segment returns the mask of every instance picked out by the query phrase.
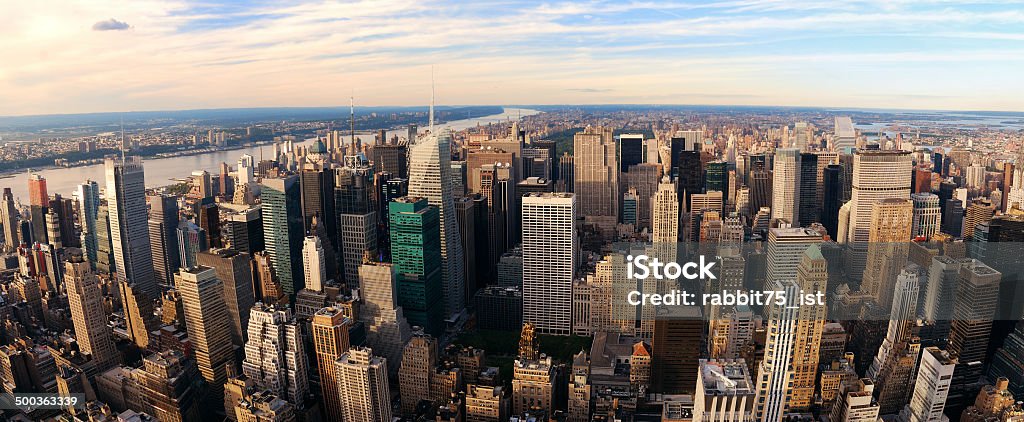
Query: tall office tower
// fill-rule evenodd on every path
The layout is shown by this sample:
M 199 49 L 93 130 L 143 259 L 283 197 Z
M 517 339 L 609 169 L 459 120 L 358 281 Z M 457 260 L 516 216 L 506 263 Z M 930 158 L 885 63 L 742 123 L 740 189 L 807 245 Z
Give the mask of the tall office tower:
M 334 362 L 350 348 L 349 331 L 352 321 L 345 317 L 340 307 L 324 307 L 315 313 L 312 319 L 311 328 L 315 355 L 317 362 L 320 385 L 325 406 L 327 420 L 341 422 L 341 398 L 339 394 L 338 376 Z
M 28 186 L 30 201 L 30 215 L 32 226 L 33 239 L 38 242 L 43 243 L 47 243 L 47 234 L 46 230 L 45 217 L 48 212 L 49 200 L 46 184 L 46 179 L 38 174 L 30 173 L 28 181 Z
M 770 334 L 766 341 L 764 359 L 758 368 L 757 390 L 755 410 L 759 421 L 781 421 L 784 415 L 788 412 L 793 384 L 793 358 L 797 339 L 801 308 L 797 296 L 801 288 L 798 283 L 791 280 L 769 281 L 769 289 L 785 292 L 786 303 L 780 305 L 774 303 L 768 306 L 768 321 L 767 330 Z
M 285 176 L 262 178 L 262 191 L 261 195 L 265 244 L 266 250 L 276 277 L 282 288 L 284 294 L 291 297 L 304 288 L 304 275 L 301 256 L 301 246 L 304 233 L 302 216 L 301 191 L 298 176 Z
M 632 230 L 636 230 L 638 223 L 637 215 L 638 213 L 638 197 L 635 189 L 630 189 L 622 195 L 622 214 L 621 212 L 622 223 L 630 226 Z
M 90 267 L 79 254 L 71 254 L 65 268 L 65 281 L 68 298 L 68 304 L 77 342 L 82 353 L 91 356 L 96 368 L 100 371 L 104 371 L 120 363 L 120 353 L 116 348 L 112 330 L 107 324 L 107 313 L 104 307 L 104 297 L 100 289 L 99 280 Z
M 792 147 L 801 150 L 805 150 L 809 148 L 812 137 L 811 128 L 807 122 L 796 122 L 794 125 Z
M 567 422 L 586 422 L 591 420 L 590 408 L 592 393 L 592 387 L 589 381 L 590 373 L 590 361 L 586 352 L 582 350 L 574 356 L 569 380 L 568 411 Z
M 714 161 L 706 164 L 704 171 L 704 192 L 717 191 L 723 192 L 723 200 L 728 201 L 729 186 L 728 173 L 729 175 L 728 164 L 724 161 Z
M 224 235 L 224 242 L 225 246 L 234 250 L 251 254 L 265 249 L 261 212 L 259 208 L 252 207 L 227 216 L 226 220 Z
M 152 252 L 150 243 L 143 164 L 140 157 L 107 157 L 105 161 L 106 185 L 106 197 L 108 206 L 112 249 L 115 260 L 117 279 L 137 285 L 138 289 L 152 299 L 159 297 L 160 289 L 155 278 Z
M 381 144 L 373 146 L 372 153 L 374 169 L 377 172 L 386 172 L 391 173 L 394 177 L 404 179 L 408 177 L 407 172 L 408 168 L 406 164 L 407 154 L 407 145 L 403 144 Z
M 514 198 L 515 194 L 511 181 L 514 177 L 513 168 L 503 164 L 485 164 L 474 170 L 479 179 L 479 193 L 487 202 L 488 231 L 487 236 L 489 242 L 488 249 L 490 253 L 489 259 L 493 262 L 506 250 L 518 235 L 513 224 L 514 216 L 512 206 L 518 203 Z
M 271 390 L 279 397 L 283 398 L 301 408 L 309 391 L 308 382 L 308 368 L 301 327 L 288 308 L 281 309 L 258 302 L 251 310 L 247 329 L 248 337 L 244 350 L 245 359 L 242 364 L 242 372 L 261 389 Z
M 971 260 L 963 263 L 959 268 L 953 305 L 953 313 L 950 337 L 950 352 L 955 352 L 960 362 L 965 363 L 976 361 L 984 361 L 989 340 L 989 334 L 996 311 L 1002 274 L 977 260 Z
M 923 308 L 921 314 L 925 322 L 931 325 L 932 334 L 931 338 L 945 342 L 950 331 L 960 267 L 971 261 L 967 259 L 959 259 L 939 254 L 931 259 L 928 271 L 928 281 L 925 285 L 926 289 L 923 293 L 924 299 L 921 303 Z
M 210 173 L 204 170 L 196 170 L 191 173 L 190 181 L 191 187 L 190 195 L 195 199 L 211 198 L 214 196 L 212 179 Z
M 980 224 L 986 223 L 990 221 L 994 215 L 996 210 L 994 205 L 988 199 L 977 199 L 972 201 L 965 210 L 964 215 L 964 221 L 962 227 L 962 238 L 973 240 L 976 227 Z
M 249 311 L 256 301 L 253 287 L 254 283 L 251 266 L 251 258 L 249 254 L 226 248 L 215 248 L 197 254 L 197 265 L 214 269 L 217 279 L 221 281 L 224 291 L 224 299 L 230 321 L 232 343 L 241 348 L 246 342 L 246 329 L 249 319 Z
M 908 256 L 908 241 L 911 237 L 913 214 L 913 202 L 904 198 L 887 198 L 873 203 L 869 230 L 867 249 L 867 260 L 872 265 L 864 270 L 860 288 L 860 292 L 871 296 L 883 310 L 891 307 L 893 290 L 897 276 L 906 264 Z
M 619 172 L 626 173 L 630 166 L 645 162 L 644 157 L 644 134 L 622 134 L 613 137 L 618 146 L 618 150 Z
M 415 415 L 419 403 L 423 401 L 431 401 L 431 377 L 434 371 L 434 367 L 438 359 L 438 348 L 437 341 L 429 335 L 414 335 L 404 349 L 399 372 L 399 382 L 401 401 L 401 411 L 403 415 Z
M 221 389 L 227 378 L 227 366 L 235 366 L 231 336 L 230 321 L 224 299 L 224 293 L 221 281 L 217 279 L 215 271 L 207 267 L 194 267 L 180 269 L 175 278 L 175 288 L 181 294 L 188 337 L 193 349 L 193 354 L 200 372 L 210 385 L 212 395 L 217 399 L 222 393 Z
M 220 225 L 220 215 L 219 208 L 212 198 L 202 199 L 202 203 L 196 205 L 195 218 L 196 224 L 206 232 L 207 239 L 205 244 L 207 248 L 212 247 L 223 247 Z
M 966 170 L 965 184 L 968 188 L 979 189 L 984 189 L 985 186 L 986 170 L 984 166 L 976 163 L 967 167 Z
M 307 154 L 306 160 L 298 174 L 301 194 L 302 214 L 305 229 L 309 229 L 314 215 L 322 218 L 335 215 L 335 200 L 334 196 L 335 188 L 335 180 L 334 173 L 328 166 Z M 310 149 L 309 154 L 323 154 L 325 150 L 322 143 L 316 142 Z M 332 223 L 328 229 L 329 233 L 335 228 Z M 332 234 L 332 241 L 338 240 Z
M 97 272 L 103 274 L 110 274 L 116 271 L 115 260 L 113 250 L 111 230 L 109 216 L 109 207 L 105 199 L 101 199 L 100 204 L 98 208 L 95 222 L 97 231 L 96 236 L 97 242 L 95 267 Z
M 0 222 L 3 226 L 3 232 L 4 250 L 8 252 L 14 251 L 21 243 L 18 237 L 19 213 L 14 202 L 13 195 L 10 188 L 4 188 L 2 196 L 0 199 Z M 83 233 L 89 233 L 88 227 L 85 225 L 87 220 L 83 220 Z M 93 240 L 93 253 L 95 253 L 95 246 Z M 87 208 L 83 202 L 83 209 Z M 94 257 L 89 261 L 95 261 Z
M 821 212 L 819 220 L 826 229 L 827 232 L 832 239 L 836 239 L 838 235 L 838 227 L 839 223 L 838 218 L 841 207 L 843 203 L 842 196 L 842 171 L 841 166 L 834 164 L 829 164 L 823 171 L 823 179 L 822 194 L 823 200 Z
M 357 286 L 359 281 L 359 267 L 365 254 L 369 252 L 371 256 L 377 256 L 377 224 L 379 220 L 373 201 L 374 195 L 373 173 L 370 167 L 356 160 L 346 160 L 345 166 L 337 170 L 336 176 L 338 180 L 335 195 L 337 203 L 335 207 L 338 213 L 338 243 L 334 243 L 340 248 L 345 283 L 351 286 Z
M 1024 321 L 1019 321 L 1013 331 L 1004 340 L 1003 346 L 998 349 L 992 359 L 989 369 L 988 377 L 989 381 L 1004 378 L 1008 380 L 1008 389 L 1017 397 L 1024 396 L 1024 359 L 1020 359 L 1024 354 Z
M 305 270 L 305 277 L 304 281 L 307 289 L 319 292 L 322 291 L 328 280 L 324 255 L 324 251 L 318 236 L 306 236 L 303 242 L 302 257 Z
M 173 282 L 173 277 L 180 263 L 178 244 L 177 229 L 179 225 L 179 211 L 176 197 L 168 195 L 150 195 L 148 199 L 150 210 L 150 215 L 148 220 L 150 243 L 155 275 L 157 282 L 165 286 L 171 286 Z
M 528 412 L 533 413 L 541 413 L 551 415 L 554 409 L 554 387 L 555 375 L 551 357 L 541 356 L 537 359 L 520 358 L 515 360 L 513 367 L 512 393 L 513 397 L 513 414 L 520 415 Z
M 199 404 L 201 400 L 195 363 L 177 351 L 164 351 L 148 355 L 143 360 L 143 367 L 132 372 L 132 378 L 138 379 L 143 397 L 141 401 L 152 407 L 153 415 L 158 421 L 181 422 L 200 420 Z
M 928 347 L 923 350 L 911 400 L 904 408 L 900 415 L 900 422 L 935 422 L 949 420 L 943 412 L 952 382 L 953 375 L 958 359 L 947 352 L 936 347 Z
M 652 392 L 667 394 L 691 394 L 695 392 L 698 369 L 698 363 L 701 353 L 706 323 L 702 317 L 700 308 L 692 307 L 676 307 L 668 310 L 659 309 L 655 320 L 651 354 Z
M 881 414 L 897 413 L 910 399 L 912 374 L 917 362 L 920 351 L 920 340 L 912 335 L 912 328 L 916 321 L 919 286 L 917 268 L 904 269 L 897 279 L 887 331 L 884 339 L 866 375 L 875 380 Z
M 841 384 L 837 400 L 833 405 L 828 420 L 832 421 L 857 422 L 874 422 L 878 420 L 879 406 L 875 403 L 873 395 L 874 385 L 870 378 L 860 378 Z
M 551 141 L 551 149 L 545 148 L 529 147 L 521 149 L 521 160 L 522 178 L 534 177 L 550 181 L 553 189 L 554 184 L 552 177 L 552 155 L 554 152 L 554 143 Z
M 659 183 L 662 177 L 662 167 L 657 164 L 644 163 L 630 167 L 629 171 L 624 175 L 623 184 L 625 188 L 635 188 L 638 201 L 638 229 L 651 228 L 651 199 L 658 190 Z
M 844 207 L 849 207 L 844 226 L 844 217 L 840 217 L 840 227 L 837 242 L 850 244 L 850 253 L 848 257 L 849 274 L 858 279 L 862 274 L 866 265 L 866 251 L 871 231 L 870 227 L 873 203 L 888 198 L 909 199 L 912 164 L 910 152 L 904 151 L 869 149 L 860 149 L 854 154 L 851 199 Z
M 392 256 L 395 272 L 399 274 L 398 287 L 398 301 L 410 323 L 424 328 L 426 332 L 436 335 L 440 335 L 444 327 L 443 309 L 436 304 L 442 300 L 442 260 L 439 244 L 442 243 L 439 226 L 438 208 L 428 204 L 426 198 L 408 196 L 394 200 L 389 206 Z
M 806 411 L 811 407 L 814 397 L 820 353 L 821 339 L 826 317 L 826 308 L 823 304 L 801 304 L 797 314 L 798 319 L 795 323 L 791 363 L 791 388 L 788 404 L 789 409 L 797 411 Z M 827 292 L 828 274 L 828 263 L 823 256 L 818 245 L 812 245 L 803 254 L 797 272 L 796 279 L 802 293 Z
M 773 172 L 771 211 L 773 224 L 781 219 L 794 227 L 799 227 L 799 200 L 801 157 L 798 149 L 790 148 L 785 148 L 776 150 Z
M 79 237 L 74 224 L 75 204 L 73 200 L 69 198 L 62 198 L 60 194 L 55 193 L 51 199 L 47 216 L 56 215 L 57 231 L 62 246 L 80 248 L 81 246 Z M 56 245 L 56 241 L 50 241 Z
M 118 290 L 120 297 L 128 336 L 139 348 L 144 350 L 148 348 L 151 341 L 150 337 L 153 331 L 159 329 L 159 323 L 156 319 L 153 312 L 153 302 L 144 294 L 136 290 L 135 286 L 123 282 L 119 282 Z
M 651 216 L 652 242 L 656 244 L 660 243 L 673 245 L 678 241 L 679 235 L 679 203 L 678 198 L 674 184 L 668 181 L 666 176 L 658 186 L 657 192 L 653 195 Z
M 348 422 L 387 422 L 391 420 L 391 399 L 389 391 L 388 378 L 386 359 L 374 355 L 371 348 L 354 347 L 348 350 L 335 362 L 338 381 L 338 390 L 341 401 L 341 413 L 342 419 Z
M 540 334 L 569 335 L 571 330 L 572 289 L 579 246 L 575 223 L 579 208 L 574 194 L 557 193 L 529 194 L 522 198 L 523 234 L 523 320 L 535 325 Z
M 755 214 L 762 208 L 771 207 L 773 199 L 773 175 L 771 171 L 760 169 L 755 169 L 750 174 L 750 188 L 749 211 L 751 215 Z
M 693 421 L 754 421 L 754 414 L 753 410 L 755 395 L 747 364 L 743 359 L 711 360 L 701 359 L 699 371 L 697 375 L 697 388 L 694 398 Z
M 932 186 L 931 182 L 932 178 L 932 172 L 927 167 L 919 166 L 915 167 L 913 173 L 914 174 L 912 188 L 913 193 L 930 193 L 932 190 Z
M 569 193 L 574 192 L 575 186 L 575 169 L 574 156 L 569 152 L 563 152 L 562 156 L 558 158 L 558 177 L 556 185 L 556 191 Z
M 460 198 L 455 201 L 456 213 L 462 245 L 464 252 L 464 261 L 463 266 L 467 299 L 472 297 L 480 286 L 485 285 L 487 278 L 478 272 L 487 272 L 490 265 L 487 254 L 487 223 L 486 212 L 477 209 L 477 204 L 484 206 L 483 198 L 478 194 L 470 194 L 470 196 Z
M 176 235 L 179 261 L 177 265 L 178 268 L 188 268 L 197 265 L 196 257 L 198 253 L 208 249 L 208 240 L 206 231 L 189 220 L 183 220 L 179 224 L 176 230 Z
M 60 231 L 60 221 L 59 216 L 54 208 L 50 207 L 44 217 L 45 218 L 46 236 L 48 244 L 52 245 L 56 248 L 60 249 L 63 248 L 63 244 Z
M 945 205 L 943 209 L 941 232 L 954 237 L 959 237 L 962 235 L 964 214 L 963 202 L 959 199 L 952 198 L 945 201 Z
M 812 246 L 820 244 L 823 240 L 822 234 L 812 229 L 794 228 L 773 228 L 768 231 L 767 254 L 767 266 L 766 281 L 774 281 L 795 280 L 799 272 L 798 268 L 805 254 Z
M 585 130 L 574 135 L 573 157 L 574 161 L 574 188 L 580 216 L 609 236 L 614 231 L 615 225 L 618 221 L 619 169 L 616 156 L 616 145 L 611 128 L 597 128 L 587 127 Z
M 819 166 L 819 158 L 825 159 L 825 157 L 820 157 L 814 153 L 800 153 L 798 171 L 800 171 L 797 196 L 799 195 L 797 213 L 797 219 L 801 225 L 808 226 L 812 223 L 816 222 L 820 222 L 819 218 L 822 211 L 822 180 L 818 180 L 817 174 Z
M 367 336 L 366 343 L 376 350 L 378 354 L 393 362 L 400 362 L 403 347 L 412 335 L 412 330 L 407 321 L 402 307 L 398 306 L 399 298 L 399 291 L 395 271 L 392 264 L 383 263 L 375 264 L 370 263 L 360 266 L 360 292 L 363 302 L 358 317 L 367 327 Z M 392 376 L 397 374 L 398 368 L 396 364 L 392 369 Z
M 441 283 L 444 300 L 444 316 L 452 316 L 462 311 L 465 306 L 463 270 L 463 255 L 454 206 L 454 198 L 451 191 L 450 179 L 451 133 L 444 130 L 441 134 L 432 134 L 412 147 L 410 154 L 410 178 L 409 195 L 426 198 L 430 205 L 437 207 L 440 225 Z
M 911 234 L 914 238 L 930 239 L 940 232 L 941 222 L 941 210 L 939 206 L 939 197 L 929 192 L 927 193 L 915 193 L 910 196 L 913 202 L 913 218 Z
M 835 119 L 835 126 L 832 146 L 832 150 L 839 152 L 843 152 L 856 147 L 856 133 L 851 118 L 847 116 L 837 116 Z

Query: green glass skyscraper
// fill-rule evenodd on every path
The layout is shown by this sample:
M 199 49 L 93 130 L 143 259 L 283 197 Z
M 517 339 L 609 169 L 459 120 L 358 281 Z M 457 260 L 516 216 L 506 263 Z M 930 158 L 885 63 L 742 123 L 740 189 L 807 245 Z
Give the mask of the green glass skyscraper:
M 262 191 L 261 196 L 265 245 L 271 263 L 284 292 L 293 298 L 296 292 L 304 288 L 304 276 L 301 253 L 304 234 L 303 215 L 301 201 L 301 190 L 298 177 L 294 175 L 270 177 L 262 179 Z
M 443 316 L 444 307 L 441 280 L 440 225 L 438 208 L 428 204 L 427 198 L 406 196 L 392 201 L 389 205 L 389 219 L 393 266 L 398 278 L 398 301 L 411 325 L 422 326 L 426 332 L 438 336 L 444 329 Z

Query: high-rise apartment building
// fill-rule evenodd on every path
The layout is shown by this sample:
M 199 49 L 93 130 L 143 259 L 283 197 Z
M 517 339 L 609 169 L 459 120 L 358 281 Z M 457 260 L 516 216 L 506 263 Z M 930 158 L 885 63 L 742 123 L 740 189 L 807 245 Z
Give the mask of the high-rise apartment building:
M 576 231 L 576 218 L 579 212 L 575 194 L 555 193 L 535 194 L 522 197 L 523 235 L 523 321 L 534 324 L 540 333 L 562 335 L 569 335 L 571 331 L 572 289 L 579 246 Z
M 373 355 L 372 349 L 358 347 L 350 349 L 335 361 L 338 383 L 338 390 L 341 401 L 341 413 L 342 419 L 348 422 L 387 422 L 391 420 L 391 399 L 389 390 L 386 359 Z
M 923 351 L 911 399 L 900 414 L 900 422 L 935 422 L 948 420 L 943 412 L 952 382 L 954 369 L 958 362 L 957 358 L 953 357 L 947 352 L 936 347 L 928 347 Z
M 242 373 L 259 388 L 272 391 L 276 395 L 299 407 L 303 405 L 309 392 L 308 367 L 301 327 L 287 308 L 281 309 L 258 302 L 251 310 L 247 329 L 248 337 L 244 350 L 245 358 L 242 364 Z

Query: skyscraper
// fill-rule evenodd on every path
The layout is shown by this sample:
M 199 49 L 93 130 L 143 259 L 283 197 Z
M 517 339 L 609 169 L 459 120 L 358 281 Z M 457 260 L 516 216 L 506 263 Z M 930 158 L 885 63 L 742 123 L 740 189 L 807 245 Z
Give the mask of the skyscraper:
M 222 387 L 227 379 L 227 365 L 235 366 L 230 329 L 230 321 L 225 303 L 222 282 L 217 279 L 215 271 L 209 267 L 181 268 L 175 277 L 175 288 L 181 294 L 188 337 L 193 349 L 193 354 L 199 371 L 209 384 L 217 403 L 222 393 Z
M 152 354 L 143 359 L 143 367 L 132 374 L 132 378 L 137 378 L 144 398 L 144 402 L 152 407 L 153 415 L 160 421 L 182 422 L 200 419 L 199 404 L 201 391 L 197 388 L 197 374 L 195 363 L 177 351 L 166 351 Z
M 838 237 L 838 243 L 851 243 L 851 252 L 848 258 L 850 274 L 854 277 L 860 277 L 866 264 L 866 250 L 870 235 L 870 226 L 872 211 L 872 204 L 880 200 L 890 198 L 907 199 L 910 195 L 912 163 L 909 151 L 861 149 L 854 156 L 851 200 L 842 207 L 847 211 L 841 212 Z
M 391 420 L 391 400 L 388 383 L 387 364 L 384 358 L 373 355 L 372 349 L 358 347 L 350 349 L 335 362 L 338 381 L 338 390 L 341 401 L 341 417 L 348 422 L 387 422 Z
M 311 324 L 314 349 L 318 370 L 327 419 L 336 422 L 342 421 L 341 415 L 341 400 L 336 367 L 334 363 L 340 356 L 349 350 L 350 344 L 348 331 L 351 321 L 343 315 L 342 310 L 336 307 L 325 307 L 315 313 Z
M 920 238 L 929 239 L 940 232 L 941 222 L 941 210 L 939 206 L 939 197 L 929 192 L 927 193 L 917 193 L 910 195 L 913 202 L 913 219 L 911 235 L 915 238 Z
M 800 224 L 808 227 L 811 223 L 820 222 L 819 218 L 822 211 L 822 202 L 823 196 L 822 188 L 823 180 L 818 179 L 819 159 L 824 160 L 828 158 L 814 153 L 802 152 L 800 155 L 798 170 L 800 172 L 797 195 L 799 196 L 797 213 Z
M 247 328 L 248 338 L 244 348 L 245 358 L 242 364 L 242 373 L 260 388 L 270 390 L 279 397 L 284 398 L 298 407 L 303 405 L 309 392 L 308 379 L 308 365 L 300 326 L 287 308 L 281 309 L 258 302 L 250 311 L 249 324 Z
M 534 194 L 522 197 L 523 235 L 523 321 L 536 325 L 538 332 L 546 334 L 569 335 L 571 331 L 572 288 L 579 245 L 576 232 L 576 218 L 578 210 L 575 194 L 553 193 Z
M 180 258 L 178 247 L 177 229 L 179 225 L 179 211 L 176 197 L 168 195 L 151 195 L 148 202 L 150 206 L 149 231 L 155 275 L 157 282 L 170 287 L 173 283 L 173 276 L 179 266 Z
M 631 166 L 645 162 L 644 158 L 645 152 L 644 134 L 622 134 L 614 137 L 618 144 L 619 170 L 622 173 L 626 173 Z
M 107 325 L 107 314 L 104 307 L 104 298 L 100 289 L 99 280 L 93 272 L 88 263 L 84 261 L 80 255 L 72 254 L 66 264 L 65 281 L 67 287 L 68 301 L 72 321 L 77 342 L 82 353 L 91 356 L 95 366 L 100 372 L 118 364 L 120 360 L 120 354 L 115 345 L 112 329 Z
M 208 239 L 206 230 L 200 227 L 191 221 L 187 220 L 182 220 L 177 227 L 175 237 L 177 240 L 177 244 L 179 263 L 175 266 L 178 268 L 188 268 L 197 265 L 197 254 L 208 249 Z
M 603 232 L 605 236 L 610 237 L 618 221 L 618 204 L 619 192 L 618 181 L 619 171 L 616 155 L 616 145 L 611 128 L 588 128 L 574 135 L 573 157 L 574 161 L 574 191 L 578 205 L 578 212 L 588 223 L 593 224 Z
M 773 221 L 783 220 L 795 227 L 799 227 L 800 223 L 799 219 L 801 163 L 801 156 L 798 149 L 790 148 L 777 149 L 773 171 L 771 212 Z
M 106 187 L 105 193 L 108 205 L 112 248 L 118 280 L 126 281 L 134 285 L 151 299 L 159 298 L 160 288 L 155 277 L 148 221 L 143 163 L 139 157 L 107 157 L 105 161 Z
M 943 413 L 946 401 L 952 381 L 954 369 L 958 362 L 957 358 L 953 357 L 948 353 L 935 347 L 928 347 L 923 352 L 910 402 L 904 408 L 900 416 L 900 420 L 906 422 L 935 422 L 947 420 Z
M 315 236 L 306 236 L 303 242 L 302 257 L 305 270 L 305 278 L 304 280 L 306 288 L 315 291 L 322 291 L 328 279 L 323 248 L 319 237 Z
M 398 286 L 398 301 L 410 323 L 423 327 L 426 332 L 439 335 L 444 327 L 442 309 L 436 305 L 442 298 L 442 259 L 439 245 L 442 241 L 439 229 L 439 217 L 437 207 L 428 204 L 426 199 L 409 196 L 394 200 L 389 206 L 392 256 L 395 272 L 399 275 Z
M 915 366 L 920 349 L 919 339 L 912 339 L 911 329 L 916 319 L 919 288 L 918 275 L 915 267 L 903 270 L 896 281 L 888 327 L 885 337 L 866 376 L 875 380 L 881 414 L 885 414 L 898 412 L 910 397 L 911 390 L 910 383 L 912 370 Z
M 232 343 L 240 347 L 244 346 L 245 342 L 250 310 L 256 301 L 253 287 L 254 283 L 251 266 L 251 258 L 249 254 L 226 248 L 215 248 L 197 254 L 197 265 L 214 269 L 217 279 L 221 281 L 224 291 L 224 299 L 230 323 Z
M 753 410 L 755 395 L 747 364 L 743 359 L 733 360 L 709 360 L 701 359 L 697 382 L 697 390 L 694 396 L 694 421 L 750 421 L 754 419 Z
M 851 148 L 856 147 L 856 133 L 851 118 L 847 116 L 835 116 L 835 126 L 832 144 L 832 150 L 839 152 L 843 152 Z
M 822 188 L 823 194 L 823 202 L 819 221 L 825 226 L 828 234 L 833 240 L 837 238 L 838 234 L 838 216 L 843 202 L 842 179 L 842 169 L 840 165 L 836 164 L 829 164 L 823 171 L 823 184 Z
M 0 222 L 3 226 L 3 232 L 4 250 L 10 252 L 15 250 L 21 243 L 18 237 L 19 214 L 16 208 L 12 193 L 10 188 L 4 188 L 2 196 L 0 199 Z M 83 236 L 89 232 L 83 221 Z M 94 257 L 89 261 L 95 261 Z M 95 246 L 93 246 L 93 253 L 95 250 Z
M 266 250 L 276 276 L 285 294 L 291 297 L 304 288 L 304 275 L 301 256 L 301 247 L 304 234 L 301 207 L 301 193 L 297 175 L 263 178 L 261 196 L 263 215 L 263 222 Z
M 462 311 L 465 306 L 464 289 L 463 255 L 454 206 L 454 198 L 449 181 L 451 169 L 451 134 L 445 130 L 438 134 L 431 134 L 413 146 L 410 152 L 409 195 L 426 198 L 429 204 L 437 208 L 440 225 L 441 277 L 445 316 L 452 316 Z

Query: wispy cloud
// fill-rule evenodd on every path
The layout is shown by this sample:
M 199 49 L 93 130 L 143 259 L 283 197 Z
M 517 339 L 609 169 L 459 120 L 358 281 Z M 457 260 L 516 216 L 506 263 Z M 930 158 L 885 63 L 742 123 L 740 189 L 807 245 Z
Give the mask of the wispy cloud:
M 1021 34 L 1024 12 L 1019 2 L 975 0 L 853 0 L 845 2 L 774 0 L 723 0 L 704 2 L 596 1 L 535 2 L 507 0 L 499 4 L 459 1 L 363 0 L 344 2 L 313 0 L 247 3 L 179 0 L 96 1 L 44 0 L 8 4 L 0 18 L 0 49 L 9 65 L 0 67 L 0 114 L 22 114 L 205 107 L 337 105 L 353 91 L 367 105 L 421 105 L 429 96 L 429 66 L 436 65 L 439 103 L 518 103 L 684 102 L 688 99 L 719 103 L 929 108 L 991 108 L 1024 110 L 1024 82 L 1018 75 L 1024 56 Z M 130 29 L 114 36 L 103 31 Z

